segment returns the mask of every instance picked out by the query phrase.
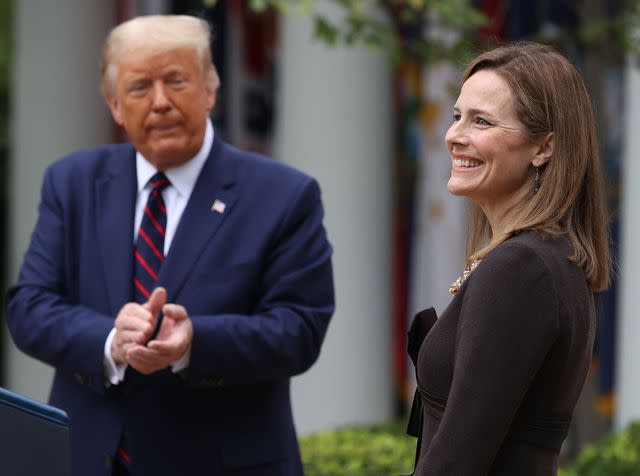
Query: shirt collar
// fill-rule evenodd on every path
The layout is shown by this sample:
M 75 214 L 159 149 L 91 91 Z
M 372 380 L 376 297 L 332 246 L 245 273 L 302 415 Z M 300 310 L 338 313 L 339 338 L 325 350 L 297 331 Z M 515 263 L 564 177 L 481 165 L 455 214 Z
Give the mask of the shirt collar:
M 214 132 L 211 120 L 207 117 L 207 121 L 203 143 L 201 148 L 193 158 L 178 166 L 165 171 L 165 174 L 173 186 L 181 196 L 189 196 L 194 187 L 201 170 L 209 155 L 213 144 Z M 139 194 L 147 184 L 149 180 L 157 171 L 155 167 L 143 157 L 141 153 L 137 151 L 136 156 L 136 163 L 138 190 Z

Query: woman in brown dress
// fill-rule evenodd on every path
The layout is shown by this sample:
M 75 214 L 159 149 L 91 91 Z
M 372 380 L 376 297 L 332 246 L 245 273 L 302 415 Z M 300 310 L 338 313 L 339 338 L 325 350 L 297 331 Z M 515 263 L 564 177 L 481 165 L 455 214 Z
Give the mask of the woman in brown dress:
M 475 208 L 468 246 L 467 270 L 449 291 L 455 296 L 429 331 L 423 329 L 416 357 L 418 389 L 417 405 L 420 437 L 415 474 L 419 476 L 476 476 L 481 475 L 556 476 L 558 455 L 589 368 L 595 332 L 594 292 L 608 287 L 610 264 L 603 186 L 590 101 L 579 72 L 562 56 L 547 46 L 530 43 L 516 43 L 486 52 L 473 61 L 464 73 L 461 91 L 454 108 L 454 120 L 445 138 L 453 161 L 448 191 L 471 199 Z

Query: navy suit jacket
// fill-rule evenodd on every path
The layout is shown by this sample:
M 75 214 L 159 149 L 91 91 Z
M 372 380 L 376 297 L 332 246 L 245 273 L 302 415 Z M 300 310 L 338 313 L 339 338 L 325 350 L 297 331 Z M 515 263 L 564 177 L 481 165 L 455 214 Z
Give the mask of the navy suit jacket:
M 226 475 L 263 476 L 300 475 L 302 471 L 290 405 L 289 378 L 308 369 L 317 358 L 334 306 L 331 249 L 322 224 L 323 214 L 319 188 L 313 178 L 275 161 L 225 145 L 216 134 L 210 155 L 201 172 L 159 274 L 159 284 L 167 288 L 168 301 L 185 306 L 194 325 L 190 364 L 185 374 L 176 375 L 167 369 L 147 377 L 129 369 L 122 385 L 105 387 L 102 349 L 120 308 L 132 299 L 134 209 L 137 189 L 134 147 L 129 144 L 110 145 L 76 152 L 48 167 L 44 178 L 39 216 L 17 281 L 8 294 L 8 325 L 17 347 L 56 369 L 49 402 L 70 414 L 73 476 L 107 475 L 123 426 L 128 432 L 135 475 Z M 227 205 L 222 213 L 211 208 L 216 199 Z

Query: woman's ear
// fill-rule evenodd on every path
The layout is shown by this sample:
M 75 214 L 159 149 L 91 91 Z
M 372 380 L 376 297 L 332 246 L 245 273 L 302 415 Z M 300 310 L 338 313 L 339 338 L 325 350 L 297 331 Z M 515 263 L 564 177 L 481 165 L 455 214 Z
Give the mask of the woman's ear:
M 551 158 L 553 154 L 554 146 L 554 141 L 555 137 L 553 132 L 549 132 L 542 141 L 538 144 L 537 149 L 535 154 L 535 158 L 532 163 L 535 167 L 539 167 L 543 165 L 548 162 Z

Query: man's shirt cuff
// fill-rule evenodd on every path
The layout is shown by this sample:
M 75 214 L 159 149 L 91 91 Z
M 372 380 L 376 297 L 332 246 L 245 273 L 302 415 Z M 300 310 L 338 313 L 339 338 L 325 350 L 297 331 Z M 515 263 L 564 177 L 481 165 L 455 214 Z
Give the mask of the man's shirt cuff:
M 106 340 L 104 348 L 104 358 L 105 380 L 106 385 L 116 385 L 123 381 L 127 367 L 126 363 L 120 365 L 116 364 L 111 354 L 111 344 L 116 332 L 114 327 L 110 332 Z
M 178 373 L 184 370 L 189 366 L 190 362 L 191 346 L 189 346 L 188 350 L 177 360 L 171 364 L 171 368 L 173 373 Z

